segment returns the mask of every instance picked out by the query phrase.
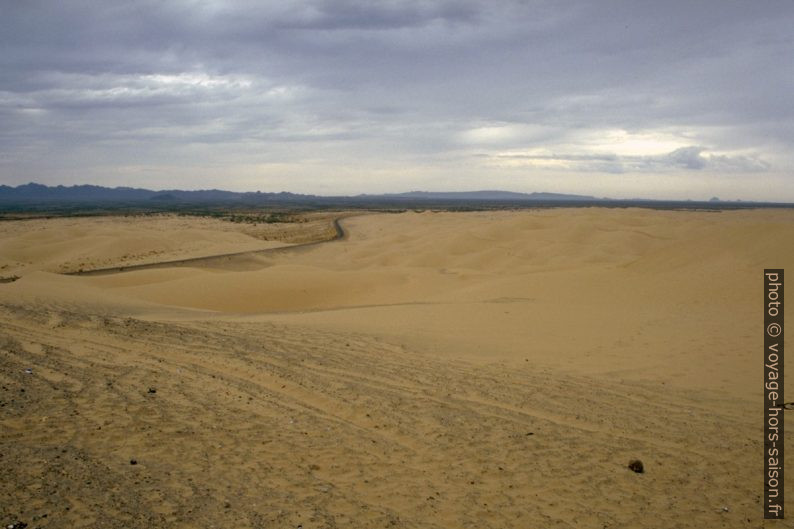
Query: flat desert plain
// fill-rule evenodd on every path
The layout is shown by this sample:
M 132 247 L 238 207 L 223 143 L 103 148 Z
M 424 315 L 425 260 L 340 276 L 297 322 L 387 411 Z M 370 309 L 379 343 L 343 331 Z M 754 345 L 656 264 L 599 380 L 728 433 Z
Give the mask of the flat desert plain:
M 321 528 L 745 528 L 793 526 L 762 519 L 762 454 L 763 268 L 794 268 L 794 210 L 693 211 L 579 208 L 482 212 L 419 212 L 343 215 L 344 238 L 312 245 L 288 246 L 333 235 L 332 214 L 318 215 L 303 223 L 250 225 L 177 216 L 44 219 L 0 223 L 0 310 L 0 523 L 32 527 Z M 642 475 L 627 468 L 633 458 L 644 462 Z

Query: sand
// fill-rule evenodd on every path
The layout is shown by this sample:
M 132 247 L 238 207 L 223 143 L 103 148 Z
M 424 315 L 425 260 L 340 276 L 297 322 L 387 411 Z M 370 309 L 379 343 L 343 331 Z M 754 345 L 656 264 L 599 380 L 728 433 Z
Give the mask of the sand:
M 36 220 L 0 224 L 0 272 L 21 278 L 0 285 L 0 470 L 0 524 L 24 521 L 32 527 L 654 527 L 788 527 L 762 520 L 762 432 L 761 367 L 762 269 L 794 266 L 794 212 L 781 210 L 707 212 L 588 208 L 498 212 L 370 214 L 343 219 L 345 240 L 184 265 L 92 276 L 69 276 L 58 272 L 257 250 L 310 240 L 328 229 L 328 216 L 315 220 L 302 239 L 297 225 L 266 234 L 224 221 L 166 216 L 132 224 L 120 218 Z M 626 467 L 633 458 L 642 459 L 646 472 L 638 475 Z

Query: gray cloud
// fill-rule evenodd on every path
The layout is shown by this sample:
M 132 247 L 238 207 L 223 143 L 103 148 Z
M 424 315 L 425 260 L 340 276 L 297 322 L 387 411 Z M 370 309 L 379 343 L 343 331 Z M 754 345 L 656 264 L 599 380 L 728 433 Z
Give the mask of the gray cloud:
M 711 179 L 716 193 L 729 172 L 730 190 L 754 199 L 756 177 L 774 179 L 794 201 L 790 147 L 794 109 L 793 8 L 789 2 L 657 2 L 389 1 L 197 2 L 5 2 L 0 24 L 0 182 L 21 183 L 31 179 L 59 184 L 88 179 L 111 185 L 129 182 L 129 167 L 141 168 L 140 185 L 197 187 L 270 188 L 279 185 L 297 191 L 324 189 L 370 192 L 457 185 L 465 187 L 496 186 L 530 191 L 549 182 L 541 173 L 558 174 L 553 167 L 537 167 L 520 178 L 487 162 L 520 151 L 575 154 L 556 159 L 571 171 L 634 174 L 656 193 L 685 193 L 675 172 Z M 637 138 L 671 145 L 664 155 L 630 151 Z M 609 136 L 628 143 L 609 159 L 599 159 L 614 146 L 598 143 Z M 554 191 L 576 191 L 577 178 L 557 176 Z M 621 190 L 609 188 L 598 194 L 618 195 Z M 747 173 L 745 188 L 735 181 Z
M 689 169 L 700 170 L 706 167 L 708 159 L 701 155 L 703 150 L 701 147 L 693 146 L 677 149 L 662 157 L 652 158 L 648 161 L 659 162 L 677 167 L 681 167 Z

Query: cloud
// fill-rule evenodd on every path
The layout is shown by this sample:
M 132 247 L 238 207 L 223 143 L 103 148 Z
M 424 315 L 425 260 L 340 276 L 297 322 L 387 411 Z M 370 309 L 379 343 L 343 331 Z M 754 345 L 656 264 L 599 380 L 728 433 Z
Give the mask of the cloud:
M 660 158 L 649 158 L 648 162 L 652 164 L 655 163 L 676 167 L 682 167 L 687 169 L 700 170 L 706 167 L 708 160 L 702 156 L 703 148 L 696 146 L 690 146 L 677 149 Z
M 613 153 L 569 154 L 534 154 L 520 153 L 484 154 L 479 156 L 497 165 L 504 163 L 532 167 L 542 167 L 568 171 L 572 170 L 594 172 L 625 173 L 629 172 L 646 173 L 670 172 L 682 169 L 694 172 L 701 171 L 717 171 L 739 173 L 762 173 L 770 170 L 771 166 L 757 155 L 751 156 L 746 155 L 704 154 L 705 148 L 698 146 L 687 146 L 659 155 L 621 155 Z
M 365 1 L 337 0 L 325 0 L 318 2 L 306 2 L 300 8 L 284 14 L 277 24 L 281 27 L 295 29 L 346 30 L 354 29 L 367 31 L 389 29 L 400 29 L 425 26 L 438 21 L 446 23 L 469 23 L 477 19 L 477 11 L 472 3 L 445 1 L 438 2 L 416 1 L 387 1 L 375 3 Z
M 5 3 L 0 26 L 0 183 L 21 183 L 31 179 L 60 184 L 89 177 L 105 184 L 117 184 L 114 168 L 145 162 L 150 186 L 168 182 L 177 164 L 184 174 L 206 175 L 182 183 L 190 187 L 243 185 L 228 172 L 221 183 L 200 168 L 245 162 L 254 167 L 289 167 L 291 191 L 361 184 L 362 180 L 344 180 L 350 171 L 374 175 L 360 192 L 451 183 L 462 170 L 492 187 L 516 188 L 514 174 L 491 163 L 480 169 L 466 165 L 475 153 L 540 153 L 557 158 L 534 158 L 535 169 L 656 175 L 659 187 L 683 185 L 669 174 L 760 173 L 785 177 L 794 166 L 790 143 L 794 119 L 793 8 L 790 3 L 691 5 L 621 1 L 611 3 L 498 0 L 491 2 L 412 0 L 376 2 L 325 0 L 223 2 L 207 0 L 55 3 L 32 1 Z M 577 186 L 578 179 L 560 176 L 559 186 Z M 259 187 L 268 190 L 273 181 L 264 172 Z M 323 177 L 306 159 L 324 164 Z M 411 179 L 424 170 L 426 185 Z M 602 137 L 605 131 L 622 131 L 623 136 Z M 748 177 L 746 191 L 759 189 Z M 637 150 L 650 137 L 648 152 Z M 794 182 L 783 190 L 794 197 Z M 520 184 L 533 191 L 531 180 Z

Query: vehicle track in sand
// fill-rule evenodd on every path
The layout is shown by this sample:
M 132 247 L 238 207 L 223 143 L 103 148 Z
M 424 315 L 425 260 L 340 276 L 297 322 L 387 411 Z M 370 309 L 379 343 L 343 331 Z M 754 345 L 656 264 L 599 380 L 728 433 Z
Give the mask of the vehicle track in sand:
M 158 322 L 66 310 L 57 306 L 0 306 L 0 462 L 4 475 L 0 489 L 0 518 L 10 523 L 50 513 L 34 523 L 42 527 L 150 527 L 154 526 L 325 527 L 639 527 L 752 527 L 758 515 L 754 405 L 647 384 L 563 374 L 534 367 L 481 366 L 421 354 L 365 334 L 340 334 L 298 326 L 220 321 Z M 633 456 L 643 459 L 647 473 L 638 476 L 625 467 Z

